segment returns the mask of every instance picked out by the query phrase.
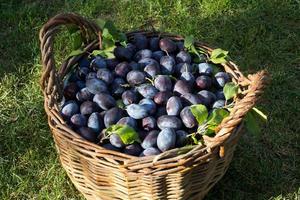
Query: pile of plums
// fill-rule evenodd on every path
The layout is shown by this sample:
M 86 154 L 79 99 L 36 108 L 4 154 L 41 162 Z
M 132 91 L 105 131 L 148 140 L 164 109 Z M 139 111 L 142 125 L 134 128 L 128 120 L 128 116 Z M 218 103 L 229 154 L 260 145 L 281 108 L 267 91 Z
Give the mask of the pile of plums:
M 69 77 L 65 80 L 64 91 L 64 102 L 61 108 L 61 114 L 70 126 L 74 130 L 87 140 L 100 145 L 105 148 L 136 156 L 156 155 L 171 149 L 184 146 L 189 143 L 188 135 L 197 130 L 197 122 L 190 110 L 190 106 L 196 104 L 204 104 L 210 113 L 213 108 L 223 107 L 225 103 L 223 90 L 224 84 L 232 80 L 225 71 L 214 74 L 212 66 L 205 57 L 198 63 L 192 62 L 196 57 L 185 50 L 183 41 L 174 41 L 168 38 L 162 38 L 154 37 L 148 38 L 141 34 L 136 34 L 126 47 L 116 44 L 117 46 L 114 51 L 115 58 L 109 59 L 98 56 L 85 56 L 78 61 L 74 71 L 69 73 Z M 117 134 L 111 134 L 106 140 L 101 140 L 103 130 L 115 124 L 123 124 L 132 127 L 139 135 L 141 143 L 136 142 L 126 146 Z

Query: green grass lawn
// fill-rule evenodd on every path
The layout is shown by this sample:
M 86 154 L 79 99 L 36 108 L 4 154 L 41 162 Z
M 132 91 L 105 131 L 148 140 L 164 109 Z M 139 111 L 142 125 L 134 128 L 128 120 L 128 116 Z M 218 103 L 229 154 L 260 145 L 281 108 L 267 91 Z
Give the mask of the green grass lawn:
M 0 0 L 0 105 L 0 199 L 84 199 L 73 186 L 60 166 L 43 107 L 43 98 L 38 83 L 41 71 L 38 32 L 42 25 L 52 16 L 61 12 L 76 12 L 91 18 L 101 17 L 113 20 L 119 28 L 125 31 L 137 29 L 148 21 L 154 21 L 154 26 L 158 29 L 184 35 L 192 34 L 198 39 L 230 51 L 230 56 L 246 74 L 262 69 L 266 69 L 271 73 L 272 81 L 258 107 L 268 114 L 269 120 L 261 135 L 255 137 L 248 132 L 242 137 L 231 166 L 225 176 L 212 190 L 206 200 L 225 199 L 231 200 L 246 199 L 283 199 L 300 199 L 300 73 L 300 0 L 184 0 L 172 1 L 156 0 L 150 1 L 76 0 L 51 0 L 47 1 L 29 0 Z M 58 63 L 70 52 L 70 39 L 67 34 L 63 34 L 56 41 L 56 56 Z

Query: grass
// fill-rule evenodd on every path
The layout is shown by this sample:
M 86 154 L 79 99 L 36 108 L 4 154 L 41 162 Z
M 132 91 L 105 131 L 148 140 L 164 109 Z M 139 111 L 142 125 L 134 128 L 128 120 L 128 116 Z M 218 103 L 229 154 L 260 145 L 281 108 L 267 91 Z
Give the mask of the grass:
M 67 0 L 63 1 L 55 0 L 44 1 L 30 0 L 16 0 L 8 1 L 0 0 L 0 23 L 1 27 L 0 36 L 0 150 L 0 199 L 84 199 L 73 186 L 60 166 L 52 138 L 47 124 L 46 117 L 43 107 L 43 98 L 38 83 L 41 71 L 38 32 L 42 25 L 50 17 L 61 12 L 73 11 L 91 18 L 103 17 L 113 20 L 119 28 L 126 31 L 137 29 L 149 20 L 153 21 L 155 28 L 185 35 L 193 34 L 198 39 L 230 51 L 230 56 L 240 67 L 246 73 L 251 73 L 261 69 L 268 69 L 273 80 L 265 93 L 259 108 L 265 111 L 269 117 L 268 123 L 259 137 L 247 133 L 242 137 L 233 161 L 226 175 L 212 190 L 206 200 L 221 199 L 244 199 L 283 200 L 300 198 L 300 105 L 300 85 L 299 81 L 300 73 L 300 2 L 296 0 L 217 0 L 213 1 L 205 0 L 189 0 L 167 1 L 158 0 L 146 1 L 81 0 L 75 1 Z M 70 50 L 69 39 L 66 33 L 56 39 L 56 58 L 59 64 Z

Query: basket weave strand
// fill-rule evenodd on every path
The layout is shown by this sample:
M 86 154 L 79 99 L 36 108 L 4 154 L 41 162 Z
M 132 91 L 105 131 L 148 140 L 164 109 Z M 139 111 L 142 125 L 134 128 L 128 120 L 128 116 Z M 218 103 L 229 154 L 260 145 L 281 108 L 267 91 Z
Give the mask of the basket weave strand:
M 73 13 L 58 15 L 50 19 L 43 27 L 40 32 L 42 63 L 41 87 L 45 98 L 45 110 L 48 116 L 48 121 L 59 155 L 61 163 L 77 189 L 88 199 L 168 199 L 176 200 L 183 199 L 202 199 L 215 184 L 225 173 L 232 159 L 235 148 L 241 133 L 243 116 L 253 107 L 260 96 L 265 85 L 266 75 L 264 71 L 245 77 L 234 63 L 230 61 L 223 65 L 225 71 L 233 76 L 233 81 L 239 84 L 242 89 L 243 97 L 237 100 L 229 116 L 222 121 L 215 136 L 211 137 L 204 136 L 205 145 L 200 145 L 170 150 L 159 155 L 139 158 L 104 149 L 99 145 L 90 143 L 68 127 L 66 123 L 59 114 L 58 104 L 62 95 L 62 79 L 78 60 L 81 56 L 76 56 L 65 60 L 59 70 L 56 70 L 53 52 L 54 37 L 58 32 L 61 25 L 76 25 L 88 42 L 85 47 L 85 51 L 91 51 L 97 48 L 101 48 L 101 31 L 95 23 Z M 134 31 L 126 34 L 130 40 L 135 33 L 141 33 L 148 37 L 156 36 L 163 37 L 168 37 L 174 40 L 183 40 L 182 36 L 151 31 Z M 194 46 L 203 48 L 210 54 L 213 49 L 201 42 L 196 42 Z

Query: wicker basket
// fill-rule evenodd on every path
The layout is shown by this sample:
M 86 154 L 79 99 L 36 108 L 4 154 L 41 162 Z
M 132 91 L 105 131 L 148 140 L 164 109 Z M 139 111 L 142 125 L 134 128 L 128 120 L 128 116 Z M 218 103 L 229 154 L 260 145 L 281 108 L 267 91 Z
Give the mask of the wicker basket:
M 78 26 L 88 42 L 84 50 L 89 51 L 101 47 L 101 32 L 95 23 L 73 13 L 59 14 L 48 21 L 40 31 L 40 36 L 43 70 L 41 80 L 41 85 L 45 99 L 44 107 L 48 116 L 48 121 L 62 165 L 75 186 L 86 198 L 91 200 L 100 199 L 134 199 L 138 200 L 147 199 L 170 199 L 174 200 L 185 199 L 189 200 L 196 199 L 203 199 L 207 193 L 222 177 L 226 171 L 232 159 L 235 148 L 241 132 L 242 122 L 244 116 L 254 105 L 260 95 L 265 84 L 266 73 L 264 71 L 245 77 L 239 70 L 235 64 L 230 61 L 223 65 L 226 72 L 231 74 L 234 82 L 238 83 L 243 91 L 243 98 L 237 99 L 234 107 L 229 116 L 223 120 L 215 137 L 204 137 L 205 145 L 170 150 L 157 156 L 143 157 L 135 157 L 102 148 L 102 147 L 84 140 L 81 136 L 69 128 L 58 112 L 58 104 L 62 96 L 62 80 L 69 70 L 81 57 L 75 56 L 64 61 L 59 70 L 56 70 L 53 52 L 54 35 L 59 31 L 59 26 L 72 24 Z M 138 31 L 148 37 L 153 36 L 169 37 L 174 40 L 184 40 L 181 36 L 165 33 Z M 213 50 L 203 43 L 197 42 L 196 46 L 201 47 L 209 53 Z M 135 32 L 127 33 L 129 40 Z

